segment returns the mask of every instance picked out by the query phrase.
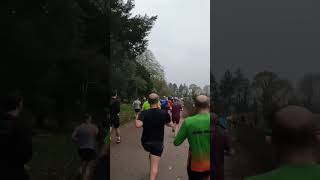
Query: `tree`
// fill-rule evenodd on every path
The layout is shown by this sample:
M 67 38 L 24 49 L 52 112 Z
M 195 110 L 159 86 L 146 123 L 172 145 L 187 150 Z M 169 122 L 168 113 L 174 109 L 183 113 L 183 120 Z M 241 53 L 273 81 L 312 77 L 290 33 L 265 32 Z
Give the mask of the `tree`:
M 305 104 L 309 107 L 311 106 L 312 102 L 312 98 L 314 95 L 314 87 L 313 89 L 314 83 L 314 75 L 312 74 L 307 74 L 300 80 L 299 85 L 299 89 L 305 97 Z
M 227 70 L 221 80 L 220 83 L 219 89 L 220 95 L 222 98 L 223 103 L 229 106 L 232 104 L 232 96 L 234 92 L 235 85 L 233 80 L 233 76 L 230 70 Z
M 233 80 L 234 82 L 234 102 L 236 106 L 236 108 L 240 111 L 246 111 L 248 110 L 249 102 L 248 103 L 249 97 L 249 91 L 250 81 L 246 78 L 244 76 L 241 70 L 239 69 L 236 70 Z
M 215 78 L 213 74 L 214 73 L 209 74 L 211 75 L 210 80 L 210 92 L 211 98 L 215 104 L 218 100 L 219 102 L 219 88 L 218 90 L 219 86 L 218 83 L 217 83 Z
M 144 66 L 150 74 L 152 79 L 166 80 L 165 79 L 164 71 L 163 69 L 159 62 L 156 59 L 154 55 L 151 50 L 146 50 L 145 52 L 140 55 L 136 58 L 137 62 Z
M 292 86 L 289 81 L 280 79 L 275 73 L 267 71 L 263 71 L 263 72 L 258 73 L 254 78 L 252 85 L 256 92 L 256 97 L 258 101 L 262 104 L 264 117 L 269 117 L 279 106 L 283 106 L 284 105 L 279 103 L 282 101 L 285 101 L 287 97 L 287 94 L 292 90 Z
M 205 85 L 203 89 L 203 93 L 204 92 L 206 96 L 210 96 L 210 85 Z

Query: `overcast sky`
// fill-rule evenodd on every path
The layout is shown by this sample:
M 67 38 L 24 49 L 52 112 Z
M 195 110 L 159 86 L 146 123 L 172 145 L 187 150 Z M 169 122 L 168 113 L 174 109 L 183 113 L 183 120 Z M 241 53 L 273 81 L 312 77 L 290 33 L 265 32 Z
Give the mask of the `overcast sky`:
M 210 83 L 210 6 L 210 0 L 135 0 L 136 8 L 135 6 L 134 14 L 158 15 L 158 18 L 152 31 L 148 38 L 149 40 L 149 48 L 154 54 L 157 59 L 164 68 L 167 80 L 170 82 L 191 84 L 194 83 L 202 87 L 205 85 Z
M 296 81 L 306 73 L 320 73 L 320 13 L 319 9 L 320 5 L 320 1 L 314 0 L 270 0 L 266 1 L 248 0 L 216 0 L 212 6 L 211 10 L 213 13 L 212 26 L 212 37 L 216 47 L 215 54 L 215 58 L 212 64 L 212 70 L 219 79 L 227 68 L 236 68 L 240 67 L 250 78 L 260 71 L 265 70 L 274 71 L 280 76 L 284 78 Z

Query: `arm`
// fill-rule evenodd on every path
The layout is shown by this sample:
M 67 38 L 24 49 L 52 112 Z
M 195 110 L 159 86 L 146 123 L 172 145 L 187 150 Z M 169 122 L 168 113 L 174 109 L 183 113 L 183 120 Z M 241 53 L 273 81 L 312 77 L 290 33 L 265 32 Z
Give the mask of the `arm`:
M 135 124 L 136 128 L 140 128 L 143 127 L 143 120 L 144 118 L 142 113 L 139 113 L 135 121 Z
M 76 142 L 78 141 L 77 135 L 78 127 L 73 131 L 72 136 L 72 140 Z
M 174 126 L 171 120 L 169 123 L 166 123 L 166 126 L 173 128 Z
M 187 137 L 187 130 L 186 121 L 184 121 L 174 141 L 174 145 L 177 146 L 181 145 Z
M 166 125 L 167 126 L 173 128 L 174 128 L 173 121 L 172 123 L 171 116 L 166 112 L 165 116 L 166 120 L 165 119 Z

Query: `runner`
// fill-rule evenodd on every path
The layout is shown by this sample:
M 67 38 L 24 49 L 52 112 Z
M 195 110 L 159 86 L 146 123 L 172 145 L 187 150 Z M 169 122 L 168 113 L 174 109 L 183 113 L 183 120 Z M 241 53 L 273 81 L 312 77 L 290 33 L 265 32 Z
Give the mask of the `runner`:
M 120 114 L 120 102 L 117 97 L 117 95 L 115 92 L 112 97 L 110 108 L 111 109 L 110 116 L 111 117 L 110 120 L 110 140 L 112 140 L 112 129 L 115 129 L 116 133 L 117 139 L 116 143 L 120 143 L 121 141 L 119 125 L 120 126 L 119 112 Z
M 181 111 L 182 111 L 182 107 L 178 99 L 179 98 L 175 98 L 172 110 L 172 119 L 174 126 L 174 128 L 172 130 L 174 134 L 175 135 L 176 135 L 175 133 L 176 129 L 176 125 L 179 124 Z
M 278 158 L 279 162 L 281 162 L 280 167 L 270 172 L 264 174 L 249 178 L 247 180 L 302 180 L 313 180 L 320 179 L 320 166 L 317 162 L 317 145 L 320 143 L 316 140 L 314 116 L 312 112 L 302 107 L 293 106 L 289 106 L 277 112 L 274 121 L 271 140 Z
M 136 120 L 136 127 L 139 128 L 143 127 L 143 131 L 141 139 L 142 146 L 144 147 L 145 151 L 149 152 L 150 168 L 149 180 L 156 180 L 158 175 L 159 167 L 159 163 L 163 152 L 164 130 L 164 126 L 166 125 L 173 128 L 173 124 L 171 123 L 171 119 L 168 113 L 159 109 L 158 108 L 159 97 L 156 93 L 151 93 L 148 100 L 151 105 L 151 107 L 149 110 L 143 111 L 139 114 Z
M 151 106 L 150 105 L 149 101 L 145 101 L 143 105 L 142 111 L 144 111 L 149 110 Z M 157 105 L 157 108 L 160 109 L 161 109 L 161 107 L 160 100 Z
M 213 131 L 212 136 L 211 151 L 211 156 L 212 160 L 211 161 L 212 165 L 211 170 L 211 177 L 215 180 L 223 180 L 224 178 L 224 159 L 225 155 L 229 155 L 230 156 L 234 155 L 234 150 L 231 145 L 231 138 L 229 134 L 226 130 L 224 126 L 222 126 L 219 118 L 217 118 L 217 116 L 214 112 L 212 113 L 211 114 L 211 130 Z
M 168 101 L 169 106 L 169 110 L 172 111 L 173 103 L 173 98 L 171 96 Z
M 141 102 L 138 97 L 133 103 L 132 105 L 136 114 L 137 115 L 141 110 Z
M 28 180 L 30 179 L 27 171 L 24 166 L 31 160 L 32 156 L 32 138 L 31 131 L 24 123 L 20 117 L 21 112 L 23 108 L 23 99 L 21 96 L 14 94 L 8 96 L 1 100 L 2 105 L 2 109 L 0 123 L 0 140 L 1 144 L 0 153 L 0 159 L 1 179 L 16 180 L 14 179 L 24 180 Z
M 83 118 L 83 122 L 78 126 L 77 126 L 72 134 L 72 139 L 76 142 L 78 143 L 79 147 L 78 154 L 79 152 L 80 160 L 81 160 L 80 173 L 82 176 L 84 180 L 87 180 L 89 175 L 89 171 L 87 167 L 91 165 L 94 161 L 96 157 L 96 139 L 99 131 L 97 127 L 92 123 L 92 119 L 91 115 L 87 114 L 85 114 Z
M 189 145 L 190 146 L 189 151 L 188 163 L 187 167 L 189 178 L 189 180 L 210 180 L 210 112 L 209 99 L 206 95 L 201 95 L 196 98 L 195 105 L 197 110 L 197 114 L 186 119 L 183 123 L 175 139 L 174 144 L 175 146 L 179 146 L 183 143 L 185 139 L 188 139 Z
M 169 109 L 169 104 L 168 100 L 166 96 L 165 95 L 161 101 L 160 100 L 161 105 L 161 109 L 164 110 L 168 111 Z

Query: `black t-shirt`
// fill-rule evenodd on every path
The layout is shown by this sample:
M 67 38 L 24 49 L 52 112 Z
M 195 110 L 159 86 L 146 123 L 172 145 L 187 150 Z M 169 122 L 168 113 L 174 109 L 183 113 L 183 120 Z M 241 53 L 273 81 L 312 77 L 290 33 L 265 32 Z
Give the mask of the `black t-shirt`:
M 155 109 L 151 109 L 144 111 L 142 111 L 139 115 L 138 119 L 142 121 L 143 121 L 143 131 L 141 141 L 143 144 L 150 143 L 163 143 L 164 137 L 164 128 L 165 124 L 170 123 L 171 119 L 169 114 L 165 111 L 158 109 L 153 108 Z
M 111 115 L 118 115 L 116 114 L 120 113 L 120 101 L 118 99 L 114 99 L 114 97 L 111 101 L 110 110 Z

